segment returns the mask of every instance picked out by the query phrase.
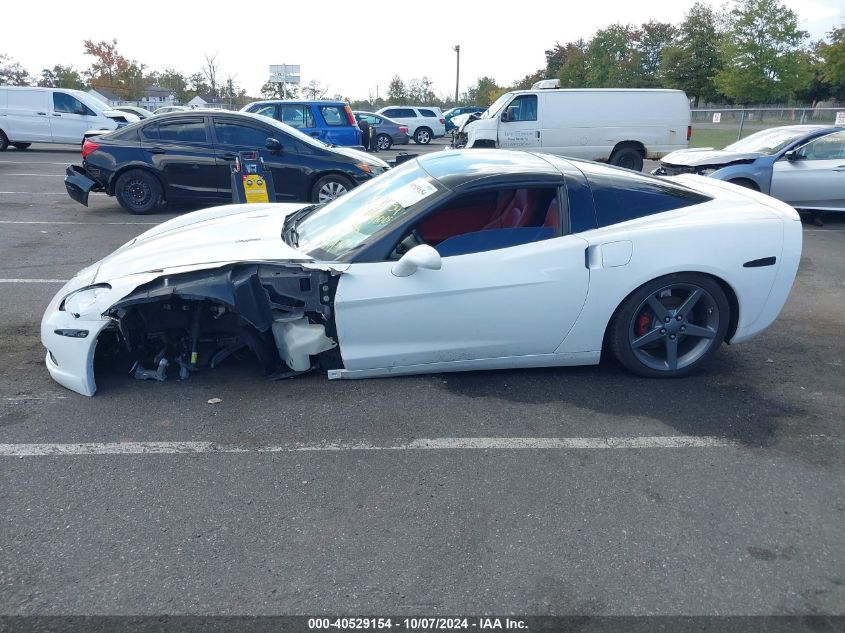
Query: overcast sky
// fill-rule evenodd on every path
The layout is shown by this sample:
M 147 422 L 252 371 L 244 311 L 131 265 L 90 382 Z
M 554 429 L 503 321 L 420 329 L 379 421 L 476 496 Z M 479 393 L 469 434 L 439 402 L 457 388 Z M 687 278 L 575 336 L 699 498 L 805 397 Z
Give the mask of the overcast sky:
M 555 43 L 590 37 L 597 29 L 614 22 L 639 24 L 652 19 L 678 24 L 693 0 L 596 0 L 572 3 L 547 0 L 432 2 L 401 3 L 395 10 L 389 2 L 354 3 L 346 0 L 288 3 L 189 2 L 182 0 L 81 4 L 54 0 L 41 1 L 35 9 L 27 2 L 1 0 L 2 29 L 0 52 L 11 56 L 35 74 L 58 63 L 87 69 L 91 58 L 83 54 L 81 41 L 117 38 L 119 52 L 156 70 L 171 66 L 189 75 L 201 69 L 204 52 L 218 54 L 223 79 L 230 75 L 252 95 L 258 95 L 260 87 L 268 78 L 268 64 L 301 64 L 303 84 L 315 79 L 328 87 L 330 96 L 336 93 L 355 99 L 366 98 L 370 92 L 385 95 L 389 79 L 396 73 L 406 80 L 428 75 L 438 95 L 455 93 L 455 44 L 461 44 L 461 92 L 483 75 L 492 76 L 504 86 L 545 65 L 544 52 Z M 785 0 L 785 4 L 797 12 L 802 27 L 816 40 L 845 20 L 845 0 Z M 724 6 L 722 0 L 706 0 L 716 8 Z

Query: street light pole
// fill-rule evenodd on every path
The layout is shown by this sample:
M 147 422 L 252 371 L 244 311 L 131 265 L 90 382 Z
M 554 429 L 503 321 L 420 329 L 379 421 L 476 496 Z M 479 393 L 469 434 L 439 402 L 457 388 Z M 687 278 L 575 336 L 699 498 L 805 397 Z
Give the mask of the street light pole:
M 456 74 L 455 97 L 455 105 L 458 106 L 459 90 L 459 84 L 460 62 L 460 45 L 456 45 L 452 48 L 456 53 L 456 63 L 457 61 L 456 70 Z

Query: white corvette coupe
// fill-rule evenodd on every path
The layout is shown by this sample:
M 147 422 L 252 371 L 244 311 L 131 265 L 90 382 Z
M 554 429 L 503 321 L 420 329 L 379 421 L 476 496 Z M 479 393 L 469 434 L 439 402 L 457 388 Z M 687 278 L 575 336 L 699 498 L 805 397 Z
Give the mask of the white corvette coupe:
M 122 358 L 137 378 L 162 380 L 215 366 L 239 350 L 254 355 L 269 377 L 283 377 L 320 368 L 331 378 L 355 378 L 466 370 L 595 364 L 608 351 L 634 373 L 656 377 L 684 376 L 707 362 L 724 342 L 742 342 L 768 328 L 783 308 L 797 271 L 803 239 L 799 217 L 791 207 L 767 196 L 714 179 L 690 175 L 662 179 L 596 164 L 524 152 L 469 150 L 430 154 L 400 166 L 324 206 L 281 204 L 223 206 L 187 214 L 151 229 L 78 274 L 52 299 L 40 328 L 49 372 L 57 382 L 83 395 L 95 394 L 94 357 Z

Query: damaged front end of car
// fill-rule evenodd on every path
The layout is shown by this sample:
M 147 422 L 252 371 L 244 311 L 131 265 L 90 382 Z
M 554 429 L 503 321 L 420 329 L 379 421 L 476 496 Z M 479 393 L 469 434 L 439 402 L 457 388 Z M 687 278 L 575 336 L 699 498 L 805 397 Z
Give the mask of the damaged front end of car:
M 114 304 L 103 315 L 112 323 L 100 336 L 98 355 L 128 358 L 133 376 L 138 379 L 164 380 L 176 376 L 183 380 L 200 369 L 217 367 L 227 358 L 249 351 L 258 361 L 269 379 L 285 378 L 317 368 L 332 369 L 342 367 L 338 351 L 333 306 L 339 273 L 331 270 L 313 269 L 293 264 L 232 264 L 220 268 L 162 276 L 140 286 Z

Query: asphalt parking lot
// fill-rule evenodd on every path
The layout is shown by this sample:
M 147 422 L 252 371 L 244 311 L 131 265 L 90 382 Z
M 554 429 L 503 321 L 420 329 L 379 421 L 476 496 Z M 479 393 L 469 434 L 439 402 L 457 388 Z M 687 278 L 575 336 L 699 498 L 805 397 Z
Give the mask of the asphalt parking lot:
M 0 614 L 318 614 L 323 613 L 589 615 L 845 615 L 845 342 L 845 218 L 831 218 L 822 229 L 805 224 L 802 265 L 785 312 L 772 328 L 753 342 L 723 349 L 706 374 L 664 382 L 633 377 L 609 361 L 597 367 L 454 374 L 361 381 L 331 381 L 319 374 L 269 383 L 251 363 L 230 363 L 182 382 L 138 382 L 127 376 L 100 376 L 98 396 L 88 399 L 64 390 L 49 379 L 39 338 L 40 315 L 63 281 L 149 227 L 183 211 L 132 217 L 105 195 L 92 195 L 89 209 L 70 201 L 63 189 L 64 166 L 79 159 L 78 148 L 35 147 L 0 153 L 0 352 L 0 508 Z M 143 447 L 145 442 L 171 442 L 171 453 L 69 454 L 16 457 L 7 445 L 104 443 Z

